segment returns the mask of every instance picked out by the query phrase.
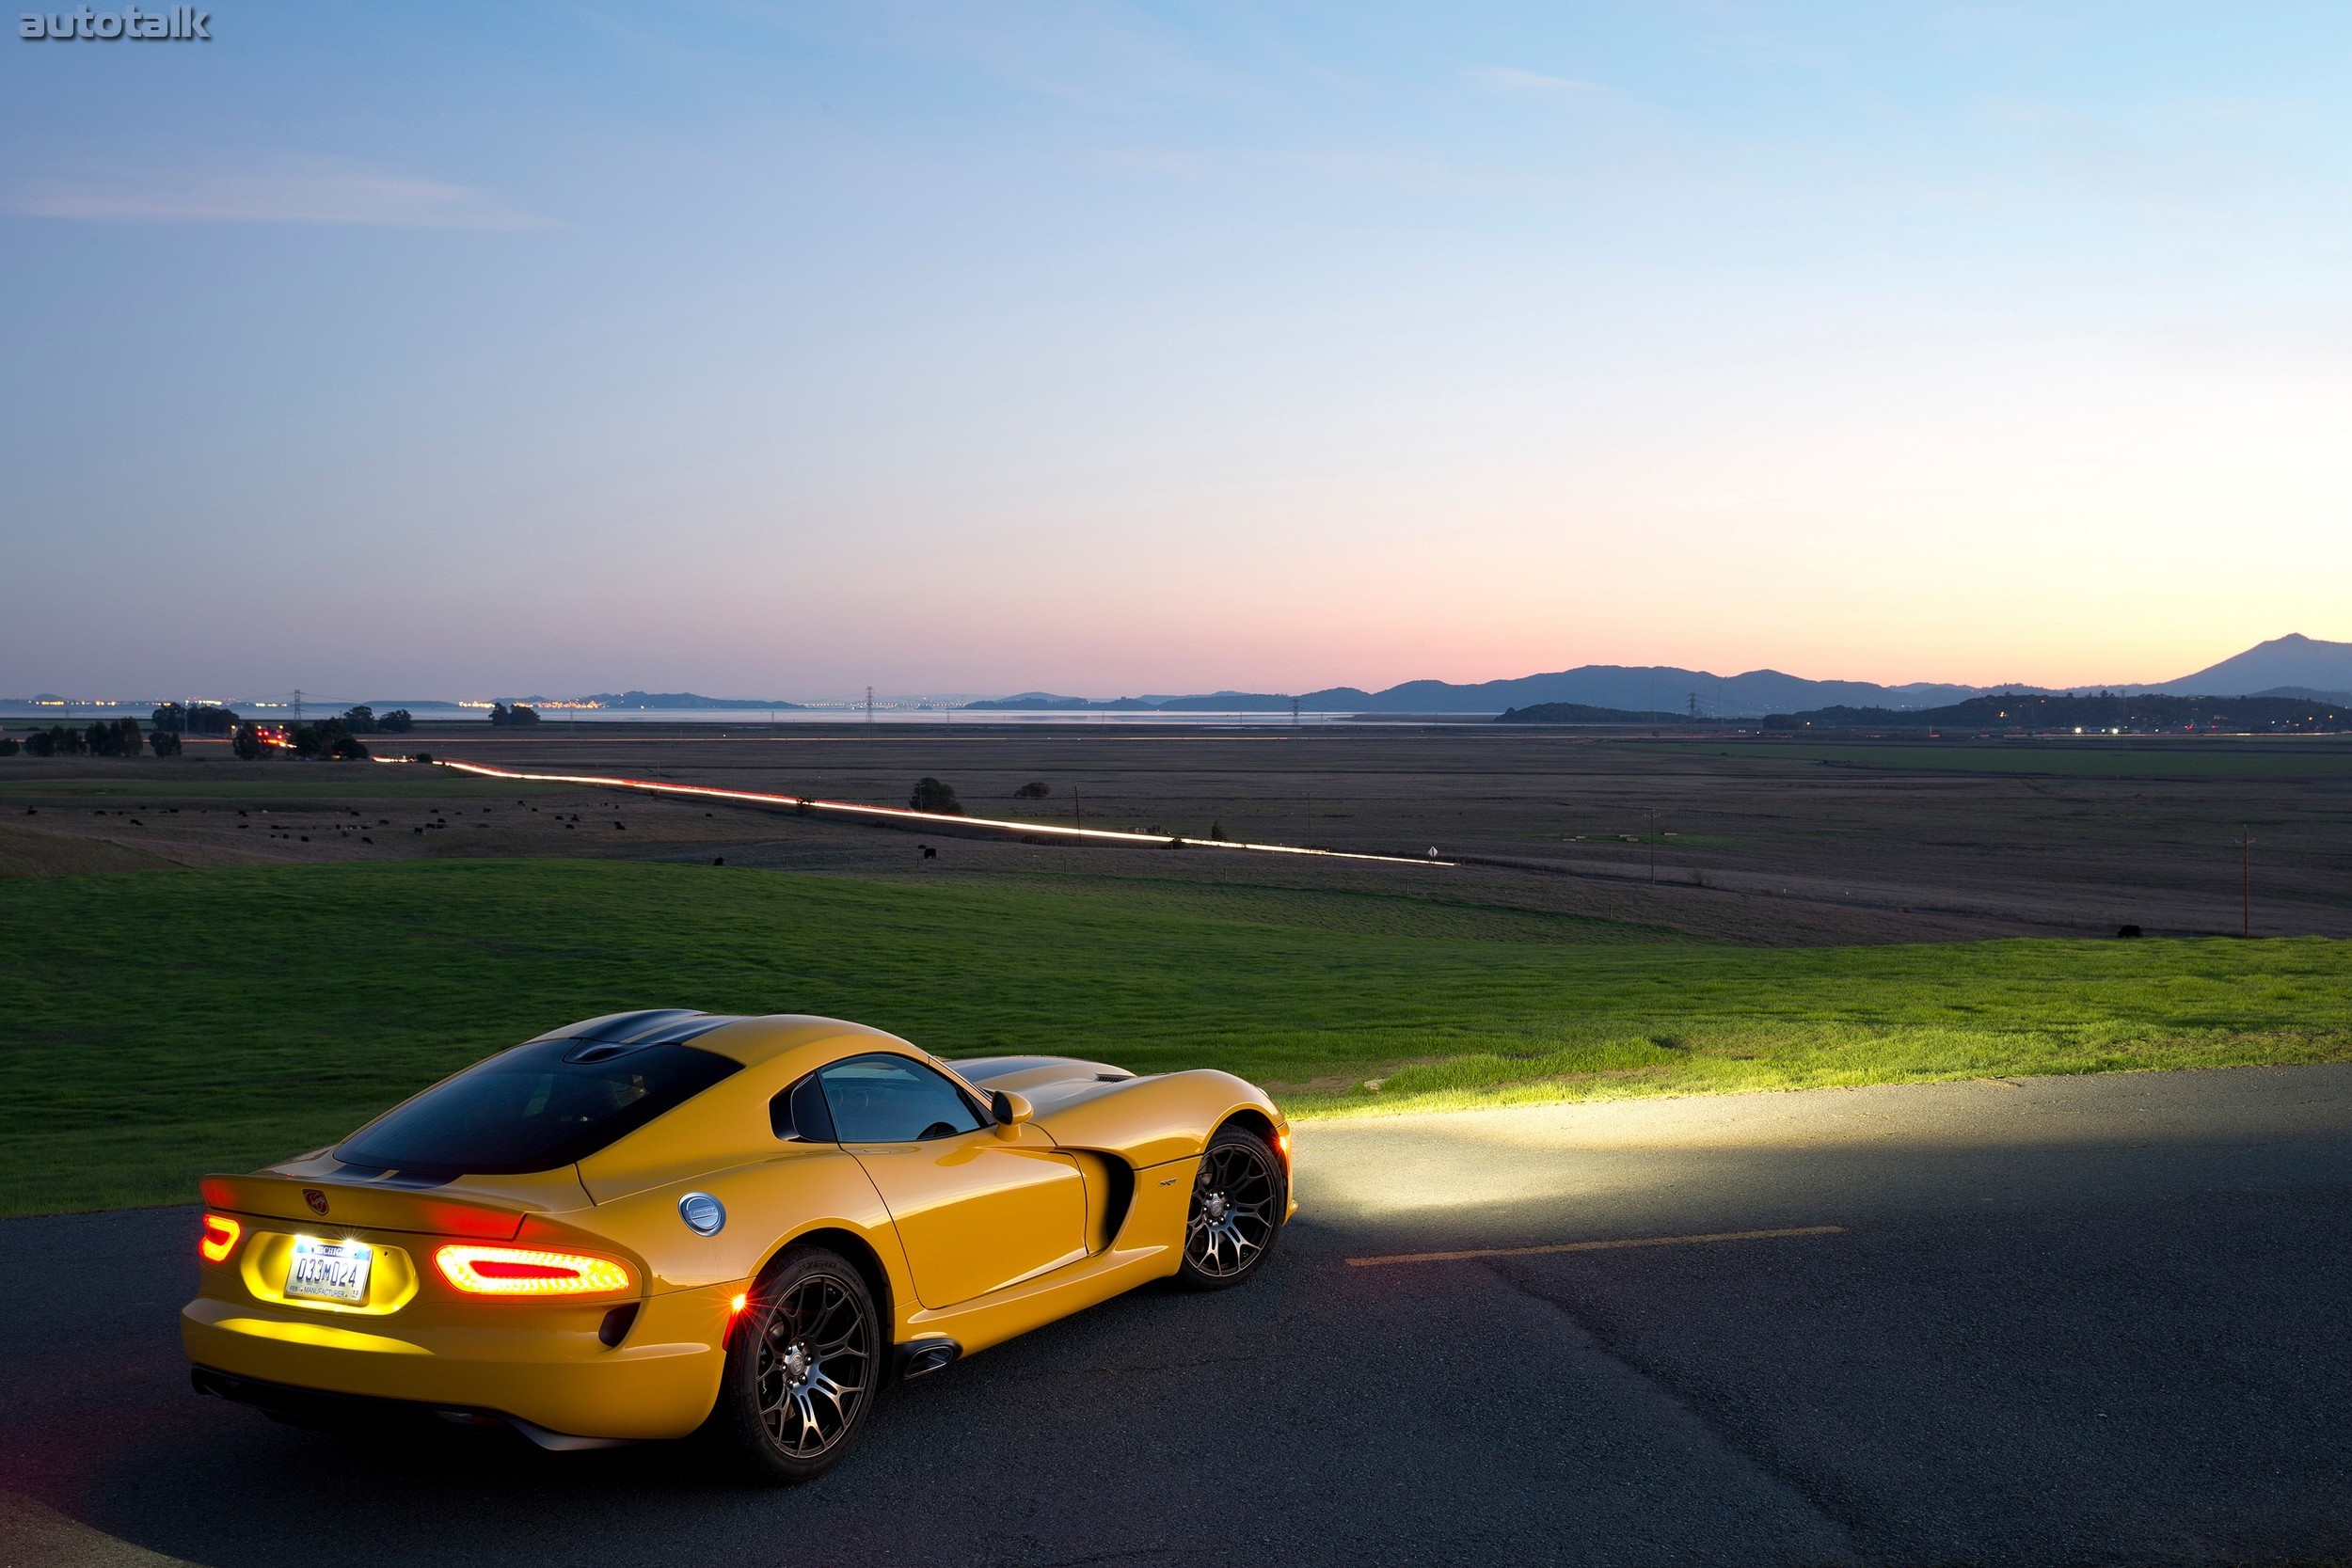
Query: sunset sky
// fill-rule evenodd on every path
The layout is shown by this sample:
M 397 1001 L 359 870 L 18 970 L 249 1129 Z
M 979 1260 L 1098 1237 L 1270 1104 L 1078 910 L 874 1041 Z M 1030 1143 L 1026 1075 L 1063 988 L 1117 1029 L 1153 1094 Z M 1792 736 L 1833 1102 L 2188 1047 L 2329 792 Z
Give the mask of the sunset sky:
M 1289 690 L 1650 662 L 1880 680 L 2161 681 L 2285 631 L 2352 640 L 2352 8 L 2340 4 L 1622 3 L 1147 7 L 979 4 L 299 5 L 221 0 L 210 42 L 1 42 L 0 694 L 325 691 L 358 697 L 690 689 L 713 693 Z

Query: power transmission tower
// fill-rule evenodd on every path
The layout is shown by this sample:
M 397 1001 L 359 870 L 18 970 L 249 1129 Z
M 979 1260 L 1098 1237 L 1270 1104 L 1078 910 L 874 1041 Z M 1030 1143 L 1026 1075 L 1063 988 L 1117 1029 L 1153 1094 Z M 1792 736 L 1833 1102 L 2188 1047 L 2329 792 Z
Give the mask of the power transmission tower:
M 1300 699 L 1295 696 L 1291 700 L 1291 711 L 1295 734 L 1299 730 L 1301 722 L 1301 707 Z
M 1689 717 L 1694 722 L 1698 717 L 1697 708 L 1697 703 L 1695 691 L 1691 691 L 1689 695 Z
M 866 689 L 865 708 L 866 724 L 870 727 L 874 721 L 874 710 L 873 689 L 869 684 Z
M 298 727 L 303 723 L 303 694 L 300 689 L 295 689 L 293 693 L 294 723 Z

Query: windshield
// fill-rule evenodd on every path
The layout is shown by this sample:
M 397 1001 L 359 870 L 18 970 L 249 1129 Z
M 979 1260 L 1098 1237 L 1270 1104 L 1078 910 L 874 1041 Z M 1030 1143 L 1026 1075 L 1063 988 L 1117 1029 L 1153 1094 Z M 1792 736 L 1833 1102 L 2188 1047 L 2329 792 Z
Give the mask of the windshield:
M 552 1169 L 588 1157 L 738 1070 L 740 1063 L 685 1045 L 662 1044 L 618 1052 L 573 1039 L 532 1043 L 502 1053 L 432 1088 L 365 1127 L 333 1151 L 343 1163 L 422 1176 L 514 1174 Z M 566 1055 L 604 1058 L 566 1062 Z

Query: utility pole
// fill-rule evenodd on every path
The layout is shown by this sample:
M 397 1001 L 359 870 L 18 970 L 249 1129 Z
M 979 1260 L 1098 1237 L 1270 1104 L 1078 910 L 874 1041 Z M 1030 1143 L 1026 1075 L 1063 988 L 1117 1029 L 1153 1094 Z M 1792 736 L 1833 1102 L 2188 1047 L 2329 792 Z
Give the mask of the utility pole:
M 1656 811 L 1645 813 L 1650 831 L 1647 835 L 1649 841 L 1649 885 L 1655 887 L 1657 880 L 1657 847 Z
M 1301 705 L 1299 697 L 1294 696 L 1291 700 L 1291 710 L 1295 735 L 1299 731 L 1301 722 Z
M 1073 807 L 1076 818 L 1075 827 L 1083 832 L 1083 812 L 1079 788 L 1074 783 L 1072 789 Z
M 869 684 L 866 689 L 865 708 L 866 724 L 871 727 L 874 721 L 874 710 L 873 689 Z
M 2240 846 L 2242 853 L 2242 938 L 2250 939 L 2250 847 L 2254 841 L 2250 834 L 2250 825 L 2242 825 Z

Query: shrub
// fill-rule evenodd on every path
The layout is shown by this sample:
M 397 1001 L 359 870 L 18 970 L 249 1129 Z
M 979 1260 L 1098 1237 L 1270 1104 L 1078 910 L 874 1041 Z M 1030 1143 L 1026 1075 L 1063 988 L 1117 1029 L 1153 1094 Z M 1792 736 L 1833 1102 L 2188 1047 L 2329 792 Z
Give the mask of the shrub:
M 933 777 L 926 776 L 918 781 L 910 798 L 909 804 L 911 809 L 923 812 L 948 815 L 962 815 L 964 811 L 952 787 Z
M 1013 799 L 1025 800 L 1043 799 L 1049 797 L 1052 792 L 1050 784 L 1043 781 L 1031 781 L 1021 785 L 1013 791 Z

